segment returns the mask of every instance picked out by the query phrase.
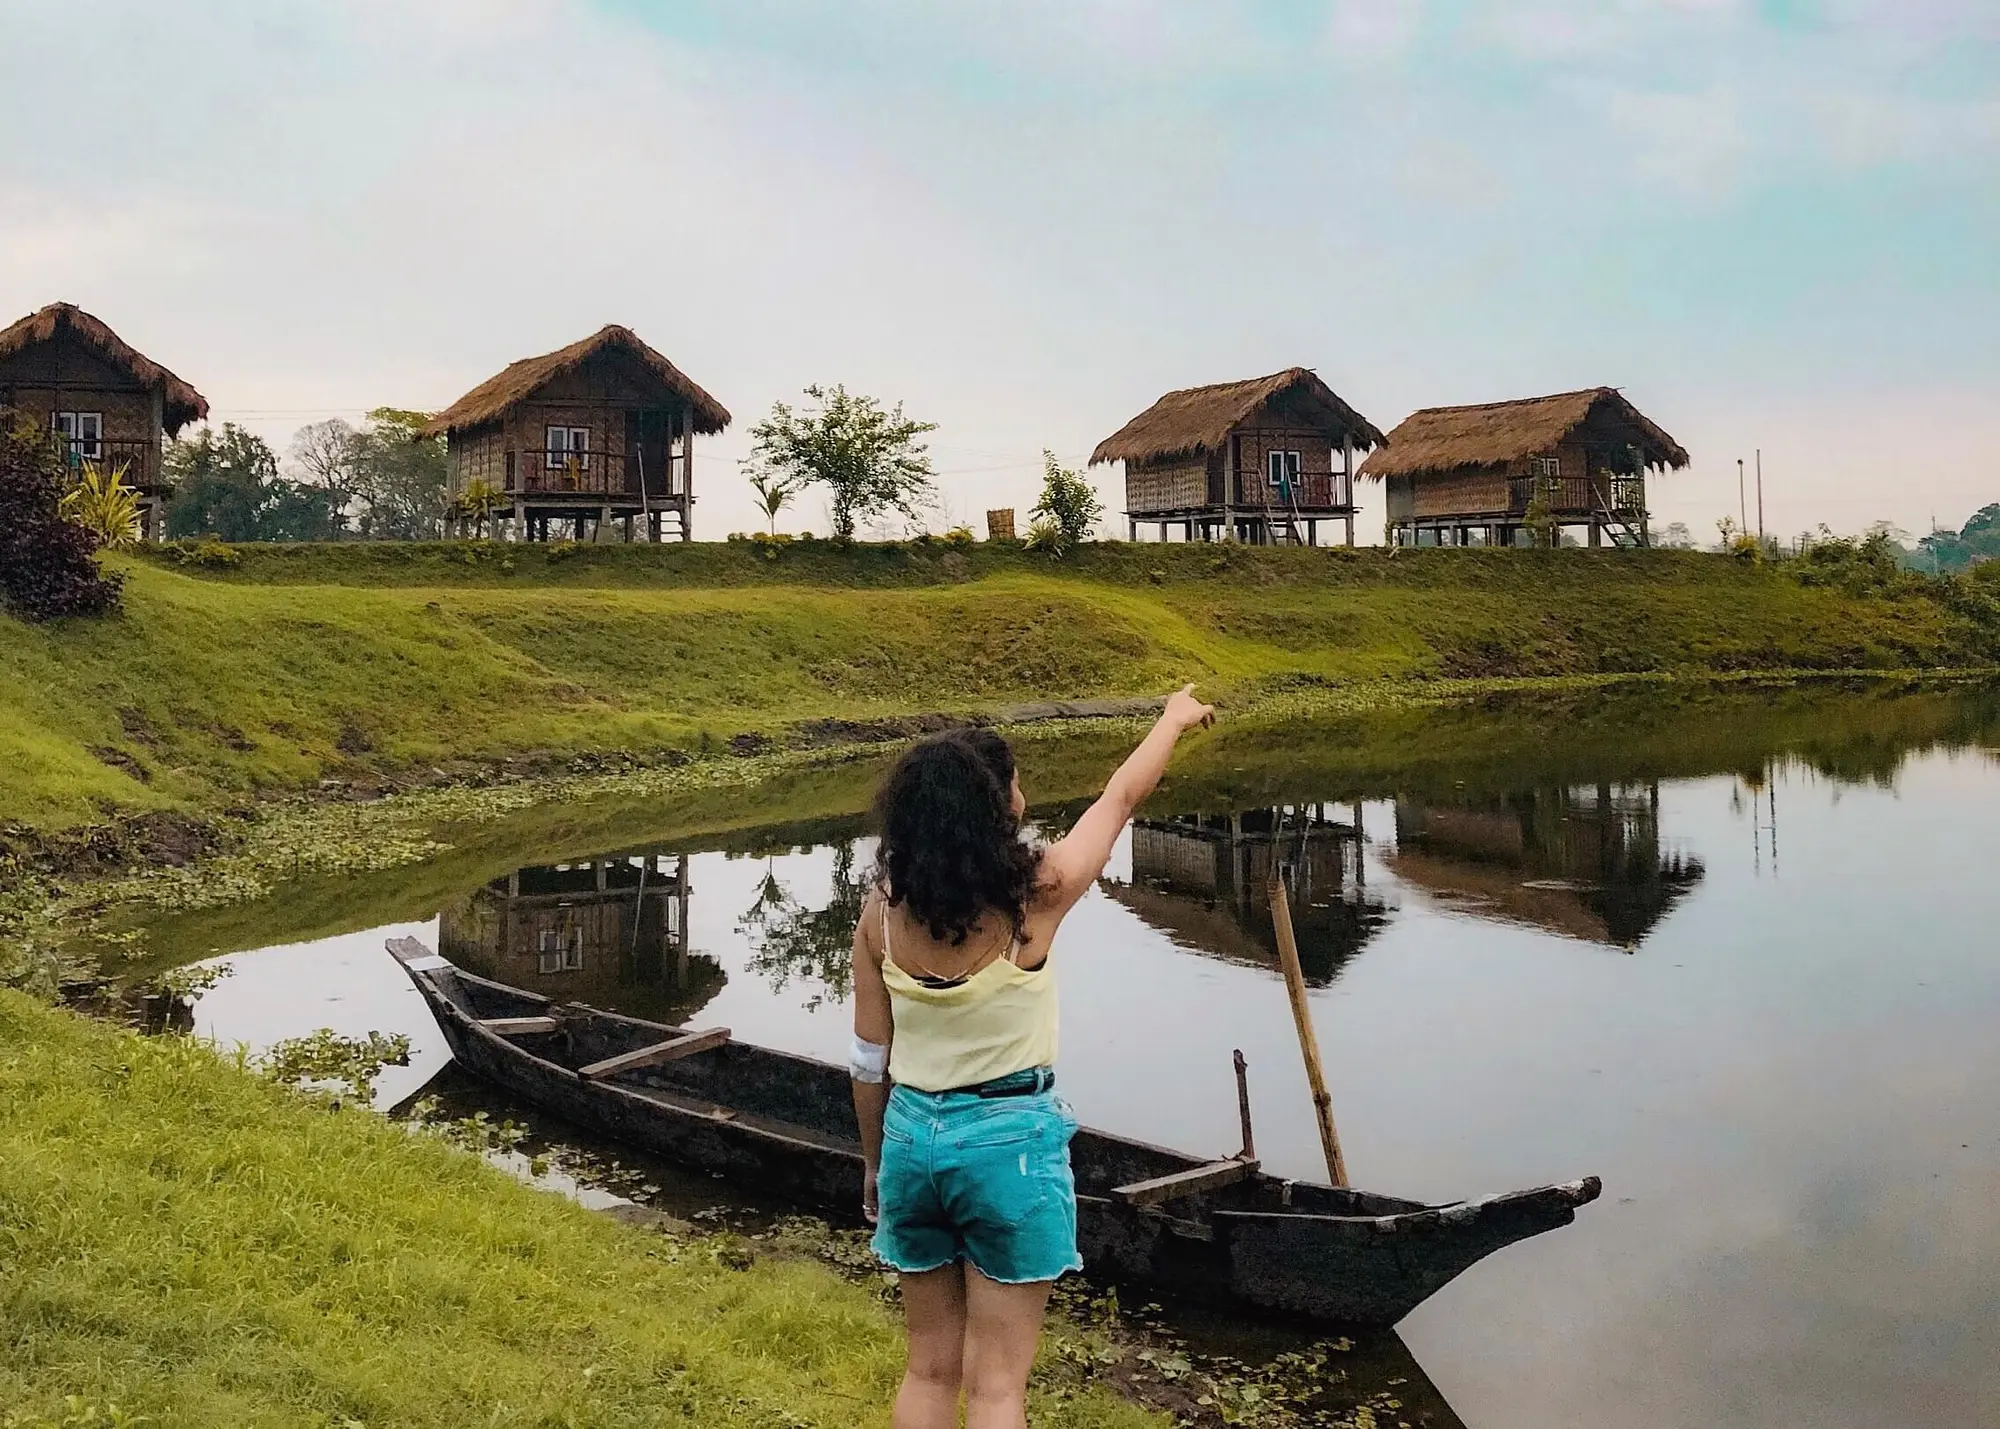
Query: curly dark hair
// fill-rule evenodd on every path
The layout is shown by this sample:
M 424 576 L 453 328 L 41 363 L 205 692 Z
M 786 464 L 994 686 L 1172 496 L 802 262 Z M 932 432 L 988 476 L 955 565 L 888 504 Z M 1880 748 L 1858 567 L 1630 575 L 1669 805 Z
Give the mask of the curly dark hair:
M 1016 761 L 1005 739 L 989 730 L 952 731 L 919 741 L 898 760 L 879 788 L 873 809 L 880 840 L 875 873 L 892 906 L 905 905 L 935 940 L 961 946 L 984 913 L 993 910 L 1007 919 L 1014 937 L 1027 944 L 1026 911 L 1037 884 L 1041 852 L 1023 841 L 1010 796 Z

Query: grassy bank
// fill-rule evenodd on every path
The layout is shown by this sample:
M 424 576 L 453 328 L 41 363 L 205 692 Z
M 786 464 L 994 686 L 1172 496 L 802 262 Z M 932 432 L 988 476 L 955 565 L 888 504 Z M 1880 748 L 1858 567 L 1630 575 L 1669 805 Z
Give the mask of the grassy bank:
M 61 1422 L 67 1395 L 142 1416 L 149 1429 L 228 1426 L 762 1426 L 882 1424 L 901 1362 L 893 1311 L 870 1289 L 809 1260 L 726 1252 L 713 1243 L 629 1229 L 511 1180 L 469 1154 L 364 1113 L 319 1111 L 182 1039 L 146 1040 L 98 1026 L 0 989 L 0 1422 Z M 1033 1422 L 1107 1429 L 1166 1423 L 1088 1382 L 1081 1369 L 1101 1348 L 1060 1327 L 1039 1376 Z
M 31 628 L 0 616 L 0 819 L 43 832 L 143 810 L 212 810 L 281 789 L 517 756 L 702 751 L 746 734 L 839 736 L 846 722 L 979 710 L 1012 701 L 1148 693 L 1189 677 L 1245 702 L 1293 684 L 1612 674 L 1966 667 L 1995 661 L 2000 633 L 1921 593 L 1855 594 L 1719 557 L 1671 552 L 1305 551 L 1106 545 L 1061 565 L 1008 548 L 795 546 L 768 558 L 746 543 L 685 547 L 582 548 L 358 545 L 250 548 L 191 564 L 168 552 L 130 560 L 125 614 L 110 621 Z

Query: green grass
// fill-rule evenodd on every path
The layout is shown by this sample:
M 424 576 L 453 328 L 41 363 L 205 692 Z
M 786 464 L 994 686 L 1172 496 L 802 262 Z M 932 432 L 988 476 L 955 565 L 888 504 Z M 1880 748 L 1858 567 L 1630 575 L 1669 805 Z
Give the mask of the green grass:
M 66 1395 L 148 1416 L 155 1429 L 237 1426 L 835 1426 L 884 1423 L 902 1353 L 894 1313 L 869 1290 L 812 1261 L 757 1257 L 743 1270 L 723 1264 L 705 1243 L 632 1230 L 511 1180 L 469 1154 L 364 1113 L 319 1111 L 182 1039 L 140 1040 L 0 990 L 0 1416 L 60 1420 Z M 1033 1422 L 1096 1429 L 1164 1423 L 1077 1377 L 1076 1330 L 1058 1325 L 1031 1411 Z
M 32 628 L 0 616 L 0 809 L 8 821 L 46 831 L 145 809 L 211 810 L 320 780 L 465 758 L 702 748 L 747 731 L 777 732 L 805 721 L 981 709 L 1020 700 L 1155 692 L 1185 678 L 1244 696 L 1301 679 L 1327 681 L 1961 667 L 1994 661 L 2000 637 L 1924 595 L 1857 596 L 1716 556 L 1669 552 L 1327 551 L 1104 545 L 1061 565 L 1008 548 L 805 545 L 768 560 L 745 544 L 575 549 L 358 544 L 245 548 L 228 569 L 176 565 L 170 553 L 128 559 L 126 612 L 113 620 Z

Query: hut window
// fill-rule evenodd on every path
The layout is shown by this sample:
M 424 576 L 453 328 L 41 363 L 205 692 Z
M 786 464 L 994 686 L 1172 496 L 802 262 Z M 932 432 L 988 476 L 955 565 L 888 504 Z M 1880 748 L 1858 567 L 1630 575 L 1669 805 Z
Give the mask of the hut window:
M 546 465 L 550 470 L 563 469 L 573 457 L 580 469 L 588 469 L 590 442 L 590 428 L 581 426 L 573 427 L 551 425 L 547 427 Z
M 1288 497 L 1296 487 L 1300 477 L 1300 453 L 1296 451 L 1284 451 L 1272 450 L 1267 455 L 1268 478 L 1271 487 L 1281 495 Z
M 71 412 L 54 413 L 54 426 L 57 433 L 64 441 L 72 458 L 82 460 L 96 460 L 101 456 L 102 414 L 98 412 Z
M 1559 457 L 1538 457 L 1533 459 L 1533 475 L 1549 479 L 1559 478 L 1562 474 L 1561 461 Z
M 582 930 L 578 928 L 544 928 L 538 931 L 538 970 L 544 975 L 570 971 L 580 971 L 583 967 Z

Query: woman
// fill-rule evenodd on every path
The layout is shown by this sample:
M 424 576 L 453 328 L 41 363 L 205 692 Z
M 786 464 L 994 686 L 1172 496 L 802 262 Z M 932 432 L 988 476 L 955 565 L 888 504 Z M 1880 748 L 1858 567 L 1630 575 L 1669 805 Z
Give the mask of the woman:
M 1081 1268 L 1068 1144 L 1077 1124 L 1053 1092 L 1057 1023 L 1051 944 L 1066 914 L 1098 877 L 1133 810 L 1156 786 L 1181 733 L 1214 717 L 1189 686 L 1171 697 L 1161 718 L 1065 838 L 1038 850 L 1019 837 L 1025 804 L 1008 744 L 992 731 L 957 732 L 922 741 L 901 758 L 878 792 L 879 880 L 863 906 L 854 944 L 855 1032 L 850 1068 L 865 1160 L 864 1210 L 877 1225 L 873 1248 L 901 1274 L 910 1360 L 892 1415 L 893 1429 L 952 1429 L 963 1387 L 967 1429 L 1021 1429 L 1026 1386 L 1051 1285 L 1060 1274 Z

